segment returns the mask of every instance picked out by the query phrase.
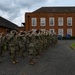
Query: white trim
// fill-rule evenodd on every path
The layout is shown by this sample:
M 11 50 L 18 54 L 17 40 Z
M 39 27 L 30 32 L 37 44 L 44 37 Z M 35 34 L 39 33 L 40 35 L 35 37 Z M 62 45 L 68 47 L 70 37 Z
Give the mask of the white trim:
M 40 18 L 40 26 L 46 26 L 46 18 Z
M 72 37 L 72 29 L 70 28 L 67 29 L 67 34 L 70 34 Z
M 54 20 L 55 20 L 54 17 L 51 17 L 49 18 L 49 26 L 54 26 Z M 51 23 L 52 20 L 52 23 Z M 53 24 L 52 24 L 53 23 Z
M 58 29 L 58 35 L 62 35 L 63 38 L 63 34 L 64 30 L 62 29 Z
M 58 26 L 63 26 L 63 17 L 58 17 Z
M 37 26 L 37 18 L 32 18 L 32 26 Z
M 72 17 L 67 17 L 67 22 L 67 26 L 72 26 L 72 22 Z M 70 23 L 71 25 L 68 25 Z M 68 21 L 70 20 L 71 22 Z

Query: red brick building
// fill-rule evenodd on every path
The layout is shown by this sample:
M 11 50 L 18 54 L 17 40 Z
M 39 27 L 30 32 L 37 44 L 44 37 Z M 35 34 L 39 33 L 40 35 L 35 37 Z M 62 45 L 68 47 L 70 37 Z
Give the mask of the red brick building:
M 25 31 L 25 23 L 22 23 L 23 26 L 19 27 L 18 28 L 19 33 L 21 31 Z
M 18 27 L 18 31 L 20 32 L 21 31 L 25 31 L 25 27 Z
M 18 26 L 15 24 L 11 22 L 0 16 L 0 33 L 3 32 L 5 34 L 12 30 L 18 30 Z
M 59 35 L 66 36 L 66 34 L 70 34 L 71 36 L 75 36 L 75 7 L 42 7 L 38 9 L 33 12 L 29 13 L 26 13 L 25 16 L 25 21 L 26 31 L 33 30 L 31 29 L 36 30 L 36 29 L 41 30 L 39 29 L 43 30 L 46 29 L 44 30 L 49 30 L 51 32 L 55 32 Z

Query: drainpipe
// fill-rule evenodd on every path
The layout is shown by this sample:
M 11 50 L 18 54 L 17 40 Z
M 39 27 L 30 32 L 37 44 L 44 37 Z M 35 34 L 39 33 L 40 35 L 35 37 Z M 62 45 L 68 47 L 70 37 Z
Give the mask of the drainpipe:
M 28 17 L 28 32 L 30 30 L 29 21 L 30 16 L 26 16 Z

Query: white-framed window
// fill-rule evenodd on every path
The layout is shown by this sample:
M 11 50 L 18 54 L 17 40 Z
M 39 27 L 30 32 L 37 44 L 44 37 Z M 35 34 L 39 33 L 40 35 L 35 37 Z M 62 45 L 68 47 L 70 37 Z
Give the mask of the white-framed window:
M 39 29 L 42 31 L 46 31 L 46 29 Z
M 68 17 L 67 20 L 67 26 L 72 26 L 72 17 Z
M 61 35 L 63 38 L 63 29 L 58 29 L 58 35 Z
M 59 17 L 58 20 L 58 26 L 63 26 L 63 17 Z
M 72 29 L 70 28 L 68 29 L 67 30 L 67 34 L 70 34 L 72 37 Z
M 44 18 L 40 18 L 40 26 L 46 26 L 46 19 Z
M 49 24 L 50 26 L 54 26 L 54 17 L 50 17 L 49 20 Z
M 32 26 L 37 26 L 37 18 L 32 18 Z
M 56 31 L 53 29 L 49 29 L 50 33 L 54 33 Z

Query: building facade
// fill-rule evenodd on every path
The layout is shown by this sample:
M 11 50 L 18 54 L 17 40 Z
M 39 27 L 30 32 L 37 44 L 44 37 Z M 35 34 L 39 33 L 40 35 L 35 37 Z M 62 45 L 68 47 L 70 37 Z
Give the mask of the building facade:
M 20 32 L 21 31 L 25 31 L 25 27 L 18 27 L 18 31 Z
M 26 31 L 33 30 L 37 30 L 35 29 L 42 30 L 49 30 L 51 32 L 56 32 L 56 34 L 64 36 L 66 36 L 66 34 L 70 34 L 71 36 L 75 36 L 75 7 L 43 7 L 39 9 L 34 11 L 35 12 L 27 13 L 25 15 L 25 21 Z

